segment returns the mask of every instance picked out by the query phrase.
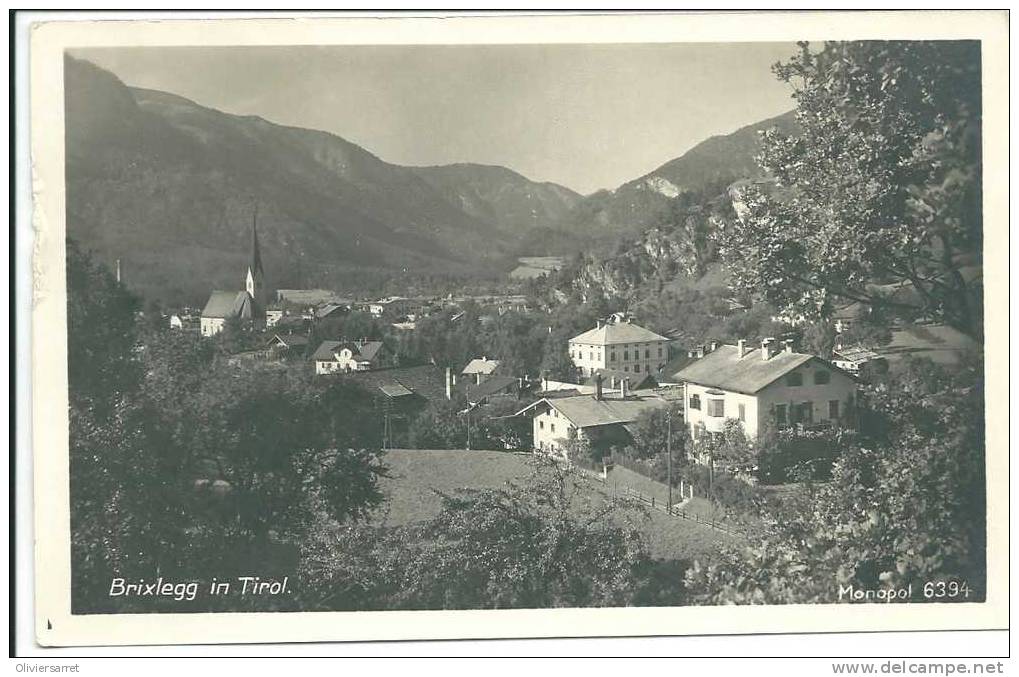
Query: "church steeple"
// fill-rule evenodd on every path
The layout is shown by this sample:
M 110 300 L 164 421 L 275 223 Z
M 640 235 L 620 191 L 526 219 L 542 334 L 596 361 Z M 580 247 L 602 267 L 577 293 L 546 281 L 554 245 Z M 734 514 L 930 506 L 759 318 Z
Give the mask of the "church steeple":
M 246 279 L 246 289 L 252 300 L 255 313 L 264 314 L 266 303 L 266 292 L 263 267 L 260 252 L 257 231 L 257 202 L 253 214 L 251 230 L 251 261 L 248 268 Z

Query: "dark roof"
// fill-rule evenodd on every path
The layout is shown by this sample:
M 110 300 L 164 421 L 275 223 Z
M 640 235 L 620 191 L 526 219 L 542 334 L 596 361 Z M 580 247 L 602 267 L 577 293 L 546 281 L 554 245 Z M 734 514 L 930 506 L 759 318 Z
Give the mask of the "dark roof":
M 667 362 L 658 373 L 659 379 L 667 381 L 676 381 L 679 372 L 698 359 L 689 355 L 687 351 L 683 351 L 680 355 L 674 357 Z
M 288 347 L 308 346 L 309 340 L 307 336 L 296 334 L 282 334 L 276 333 L 270 343 L 277 341 Z
M 362 359 L 370 361 L 374 359 L 384 348 L 384 343 L 381 341 L 370 341 L 360 344 L 353 344 L 353 353 Z
M 356 371 L 344 374 L 342 377 L 370 389 L 393 385 L 400 385 L 428 400 L 445 400 L 445 377 L 444 370 L 434 365 L 424 365 L 408 367 L 401 367 L 364 371 Z
M 315 313 L 316 319 L 322 319 L 327 317 L 338 310 L 346 311 L 349 307 L 346 305 L 335 303 L 327 303 L 316 309 Z
M 608 369 L 596 369 L 594 374 L 585 381 L 585 385 L 596 385 L 596 375 L 601 375 L 603 388 L 620 389 L 623 378 L 629 381 L 629 390 L 638 390 L 648 388 L 653 388 L 657 386 L 657 381 L 649 374 L 645 374 Z
M 202 317 L 213 318 L 229 318 L 234 317 L 251 318 L 251 299 L 246 291 L 227 291 L 215 290 L 211 294 L 202 312 Z
M 751 349 L 742 358 L 738 358 L 738 347 L 730 345 L 721 345 L 710 353 L 692 363 L 676 375 L 680 380 L 700 385 L 749 394 L 755 393 L 807 362 L 821 359 L 808 354 L 793 352 L 780 351 L 768 360 L 762 359 L 760 347 Z
M 394 398 L 399 397 L 406 396 L 415 394 L 411 390 L 399 383 L 395 383 L 391 384 L 385 384 L 378 387 L 386 396 Z
M 479 384 L 468 383 L 463 385 L 463 394 L 473 402 L 478 402 L 488 397 L 508 391 L 517 387 L 518 383 L 518 379 L 513 377 L 505 376 L 490 376 Z
M 334 361 L 335 359 L 334 351 L 340 346 L 342 342 L 338 341 L 327 340 L 322 342 L 312 355 L 311 359 L 315 361 Z

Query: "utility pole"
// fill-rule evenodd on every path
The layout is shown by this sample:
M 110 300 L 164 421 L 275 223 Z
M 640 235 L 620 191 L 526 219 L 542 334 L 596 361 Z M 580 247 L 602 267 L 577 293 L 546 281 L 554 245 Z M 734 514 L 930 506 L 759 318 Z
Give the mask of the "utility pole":
M 668 466 L 668 498 L 667 513 L 671 515 L 673 503 L 672 488 L 672 480 L 673 476 L 672 469 L 672 446 L 671 442 L 672 434 L 672 412 L 670 408 L 667 412 L 667 444 Z
M 466 450 L 471 450 L 470 441 L 470 415 L 471 411 L 470 390 L 469 384 L 468 383 L 466 390 L 467 407 L 465 416 L 466 420 Z

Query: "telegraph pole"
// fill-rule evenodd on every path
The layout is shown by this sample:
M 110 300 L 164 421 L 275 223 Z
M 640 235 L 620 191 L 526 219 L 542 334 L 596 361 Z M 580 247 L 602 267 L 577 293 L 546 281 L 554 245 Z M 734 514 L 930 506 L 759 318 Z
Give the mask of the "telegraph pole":
M 673 506 L 672 485 L 672 447 L 671 443 L 672 431 L 672 414 L 671 409 L 667 411 L 667 444 L 668 466 L 668 502 L 667 513 L 671 515 Z
M 470 390 L 469 384 L 468 383 L 466 390 L 467 407 L 465 416 L 466 420 L 466 450 L 471 450 L 470 441 L 470 415 L 471 411 Z

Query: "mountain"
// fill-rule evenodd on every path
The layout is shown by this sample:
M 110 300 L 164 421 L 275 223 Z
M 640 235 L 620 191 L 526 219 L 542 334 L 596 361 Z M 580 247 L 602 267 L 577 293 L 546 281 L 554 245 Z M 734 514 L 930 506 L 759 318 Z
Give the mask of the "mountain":
M 757 178 L 762 174 L 754 159 L 760 148 L 760 132 L 774 128 L 786 133 L 796 133 L 795 112 L 790 112 L 742 128 L 730 134 L 710 137 L 679 157 L 664 164 L 651 172 L 626 183 L 613 191 L 599 191 L 581 200 L 572 211 L 553 225 L 551 231 L 556 237 L 544 231 L 547 246 L 559 253 L 573 252 L 578 235 L 589 243 L 608 245 L 625 236 L 635 236 L 668 220 L 676 198 L 683 193 L 708 193 L 723 195 L 727 186 L 739 180 Z
M 210 288 L 237 288 L 242 282 L 248 253 L 249 230 L 255 209 L 268 279 L 273 286 L 324 286 L 343 290 L 370 273 L 408 270 L 426 273 L 485 274 L 508 267 L 521 232 L 559 220 L 578 202 L 581 196 L 559 185 L 533 182 L 505 168 L 466 164 L 447 167 L 405 167 L 387 163 L 359 146 L 331 133 L 274 124 L 256 116 L 229 115 L 166 92 L 126 87 L 117 77 L 84 60 L 65 58 L 67 231 L 105 261 L 121 258 L 128 283 L 148 296 L 199 303 Z

